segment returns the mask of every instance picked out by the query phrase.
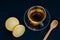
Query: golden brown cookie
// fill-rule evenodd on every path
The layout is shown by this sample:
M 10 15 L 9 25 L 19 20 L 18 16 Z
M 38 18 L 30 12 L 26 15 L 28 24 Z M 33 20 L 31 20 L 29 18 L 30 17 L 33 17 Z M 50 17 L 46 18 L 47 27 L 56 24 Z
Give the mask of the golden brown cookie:
M 19 20 L 18 19 L 14 17 L 11 17 L 7 19 L 5 23 L 6 29 L 10 31 L 12 31 L 16 25 L 17 26 L 19 24 Z
M 13 35 L 13 36 L 17 38 L 22 36 L 23 35 L 25 31 L 25 27 L 22 25 L 17 25 L 14 29 L 12 33 Z

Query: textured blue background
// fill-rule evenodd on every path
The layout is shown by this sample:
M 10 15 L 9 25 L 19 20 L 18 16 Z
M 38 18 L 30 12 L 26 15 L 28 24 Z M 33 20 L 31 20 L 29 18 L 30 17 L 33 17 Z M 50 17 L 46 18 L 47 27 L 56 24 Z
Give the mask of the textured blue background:
M 5 27 L 5 23 L 6 19 L 12 16 L 14 16 L 18 18 L 22 25 L 23 23 L 25 25 L 23 21 L 23 16 L 26 10 L 30 7 L 36 5 L 40 5 L 44 7 L 50 12 L 51 16 L 51 22 L 53 19 L 57 19 L 59 22 L 60 25 L 60 2 L 59 0 L 0 0 L 0 40 L 42 40 L 45 35 L 49 29 L 49 26 L 45 29 L 41 31 L 37 32 L 36 32 L 29 30 L 26 26 L 26 31 L 24 35 L 22 37 L 18 38 L 17 39 L 13 37 L 11 32 L 7 31 Z M 59 24 L 58 27 L 53 30 L 47 40 L 60 40 L 60 26 Z

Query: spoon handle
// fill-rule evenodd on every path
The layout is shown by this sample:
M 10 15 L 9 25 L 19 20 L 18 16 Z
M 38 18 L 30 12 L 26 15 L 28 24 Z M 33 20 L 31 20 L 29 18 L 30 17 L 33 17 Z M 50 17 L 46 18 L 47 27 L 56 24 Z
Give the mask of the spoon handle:
M 43 40 L 47 40 L 48 37 L 52 30 L 50 29 L 47 33 L 43 39 Z

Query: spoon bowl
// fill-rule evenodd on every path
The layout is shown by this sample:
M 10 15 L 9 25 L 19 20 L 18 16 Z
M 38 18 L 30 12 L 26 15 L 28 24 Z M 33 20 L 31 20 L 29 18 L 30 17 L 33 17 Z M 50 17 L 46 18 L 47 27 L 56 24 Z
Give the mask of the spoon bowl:
M 50 26 L 50 29 L 53 29 L 57 27 L 58 23 L 58 21 L 57 20 L 53 20 Z

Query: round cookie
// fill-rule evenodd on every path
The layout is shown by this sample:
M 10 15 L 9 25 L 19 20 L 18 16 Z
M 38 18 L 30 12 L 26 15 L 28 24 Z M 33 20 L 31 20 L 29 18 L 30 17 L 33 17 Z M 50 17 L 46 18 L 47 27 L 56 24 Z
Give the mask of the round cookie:
M 13 35 L 13 36 L 17 38 L 22 36 L 23 35 L 25 31 L 25 27 L 22 25 L 17 25 L 14 29 L 12 33 Z
M 19 20 L 18 19 L 14 17 L 11 17 L 7 19 L 5 23 L 6 29 L 10 31 L 13 31 L 14 27 L 18 25 L 19 24 Z

